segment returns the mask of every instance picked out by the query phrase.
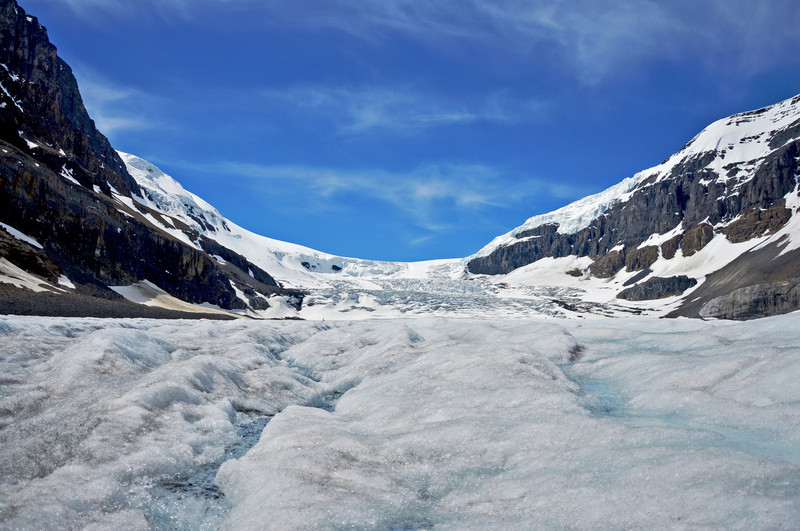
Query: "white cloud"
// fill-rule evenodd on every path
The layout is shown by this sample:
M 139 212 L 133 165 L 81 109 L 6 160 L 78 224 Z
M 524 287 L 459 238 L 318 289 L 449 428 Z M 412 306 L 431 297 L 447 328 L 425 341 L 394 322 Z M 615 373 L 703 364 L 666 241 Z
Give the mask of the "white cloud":
M 159 117 L 160 100 L 135 88 L 121 86 L 109 81 L 102 76 L 78 64 L 74 70 L 84 104 L 90 116 L 94 120 L 98 130 L 111 139 L 119 132 L 127 130 L 144 130 L 163 126 Z
M 525 0 L 297 0 L 293 2 L 265 2 L 258 0 L 40 0 L 31 1 L 66 3 L 74 12 L 90 21 L 98 14 L 113 16 L 158 17 L 165 20 L 199 20 L 212 9 L 235 10 L 265 26 L 311 30 L 318 28 L 333 29 L 370 41 L 379 42 L 391 35 L 399 35 L 425 43 L 433 53 L 443 50 L 447 53 L 465 41 L 477 45 L 474 49 L 524 58 L 547 54 L 563 65 L 573 76 L 585 83 L 597 83 L 622 70 L 633 70 L 644 61 L 655 60 L 699 61 L 707 68 L 735 68 L 739 73 L 750 74 L 769 67 L 780 67 L 784 58 L 795 52 L 800 42 L 800 11 L 795 0 L 679 0 L 673 1 L 651 0 L 566 0 L 547 1 Z
M 425 42 L 432 49 L 449 49 L 447 43 L 466 40 L 478 44 L 481 49 L 514 56 L 535 56 L 552 53 L 576 78 L 585 83 L 598 83 L 620 70 L 633 70 L 645 60 L 700 61 L 708 69 L 735 68 L 739 73 L 749 74 L 764 68 L 781 66 L 784 57 L 794 53 L 800 43 L 800 13 L 795 0 L 696 0 L 692 1 L 630 0 L 607 1 L 603 0 L 540 1 L 522 0 L 473 0 L 462 2 L 443 0 L 302 0 L 293 4 L 290 13 L 278 4 L 270 4 L 282 23 L 293 22 L 303 27 L 319 26 L 338 29 L 358 37 L 377 41 L 394 32 Z
M 502 171 L 488 166 L 476 164 L 427 164 L 406 172 L 393 172 L 381 169 L 340 169 L 305 166 L 252 164 L 236 162 L 225 162 L 213 164 L 185 164 L 188 169 L 236 177 L 250 182 L 251 187 L 271 193 L 278 189 L 288 190 L 307 201 L 315 200 L 315 209 L 342 209 L 341 196 L 355 196 L 384 203 L 402 212 L 417 226 L 432 232 L 447 232 L 455 229 L 454 220 L 463 218 L 490 208 L 505 208 L 528 201 L 532 198 L 543 196 L 574 199 L 584 196 L 586 191 L 573 188 L 569 194 L 569 187 Z
M 365 132 L 377 129 L 389 129 L 399 131 L 410 131 L 430 127 L 478 122 L 488 122 L 509 124 L 542 120 L 549 107 L 543 102 L 516 98 L 505 92 L 494 92 L 483 101 L 463 103 L 425 93 L 408 87 L 374 87 L 362 89 L 310 87 L 294 87 L 284 90 L 266 90 L 261 93 L 263 97 L 282 106 L 289 105 L 298 109 L 312 110 L 316 118 L 323 117 L 334 122 L 340 132 L 348 134 Z

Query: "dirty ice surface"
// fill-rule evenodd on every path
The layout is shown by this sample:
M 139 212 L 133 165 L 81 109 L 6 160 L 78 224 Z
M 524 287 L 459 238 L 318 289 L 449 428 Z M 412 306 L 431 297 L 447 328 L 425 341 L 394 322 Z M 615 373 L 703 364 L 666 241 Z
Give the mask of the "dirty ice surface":
M 740 323 L 635 318 L 580 321 L 446 319 L 440 318 L 346 322 L 227 322 L 69 319 L 0 317 L 0 528 L 370 529 L 691 528 L 794 528 L 800 516 L 800 314 Z

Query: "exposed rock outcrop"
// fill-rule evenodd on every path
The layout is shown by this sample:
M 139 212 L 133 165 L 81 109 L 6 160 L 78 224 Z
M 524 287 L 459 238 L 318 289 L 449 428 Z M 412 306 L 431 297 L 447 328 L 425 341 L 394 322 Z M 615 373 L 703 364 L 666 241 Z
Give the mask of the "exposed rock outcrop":
M 680 241 L 683 256 L 692 256 L 703 248 L 713 239 L 714 235 L 713 227 L 705 222 L 694 226 L 685 231 Z
M 699 315 L 704 318 L 714 318 L 742 320 L 786 313 L 800 307 L 800 280 L 770 284 L 759 284 L 738 289 L 728 294 L 713 299 L 705 304 L 700 310 Z
M 478 274 L 503 274 L 546 257 L 585 256 L 593 259 L 590 274 L 600 278 L 611 278 L 624 267 L 629 272 L 646 270 L 661 258 L 668 260 L 692 256 L 701 251 L 717 236 L 738 244 L 782 230 L 793 215 L 785 200 L 797 191 L 800 168 L 800 95 L 769 107 L 735 115 L 712 124 L 665 162 L 597 195 L 586 198 L 555 212 L 531 218 L 519 229 L 497 239 L 468 262 L 467 271 Z M 658 246 L 642 244 L 651 239 L 671 232 L 675 234 Z M 800 278 L 800 266 L 795 264 L 793 278 Z
M 659 258 L 659 251 L 657 246 L 646 246 L 639 249 L 632 250 L 625 253 L 625 265 L 628 272 L 644 270 L 650 267 Z
M 725 220 L 731 220 L 743 213 L 755 209 L 768 209 L 794 189 L 800 151 L 800 140 L 794 140 L 771 154 L 747 179 L 742 172 L 742 179 L 720 180 L 706 166 L 717 154 L 712 152 L 686 160 L 673 168 L 668 178 L 659 181 L 649 179 L 641 183 L 627 201 L 617 204 L 591 222 L 589 226 L 575 233 L 567 234 L 558 233 L 553 224 L 526 230 L 523 239 L 496 249 L 488 255 L 474 258 L 468 264 L 469 271 L 478 274 L 504 274 L 545 257 L 561 257 L 571 255 L 597 257 L 604 255 L 616 246 L 622 244 L 629 248 L 637 247 L 653 234 L 665 234 L 680 224 L 686 229 L 680 243 L 686 255 L 692 254 L 709 242 L 713 234 L 711 226 Z M 663 252 L 666 259 L 674 255 L 669 247 Z
M 174 296 L 190 302 L 209 302 L 224 308 L 243 308 L 244 304 L 236 295 L 227 278 L 209 256 L 121 212 L 110 198 L 72 183 L 37 164 L 35 159 L 0 140 L 0 190 L 0 209 L 3 221 L 40 241 L 49 257 L 62 268 L 74 267 L 106 285 L 124 285 L 147 279 Z
M 683 234 L 681 233 L 673 237 L 668 240 L 661 245 L 662 256 L 666 259 L 670 259 L 674 258 L 680 246 Z
M 624 290 L 617 295 L 617 298 L 633 301 L 653 300 L 683 294 L 683 292 L 697 284 L 696 279 L 682 275 L 668 278 L 654 277 Z
M 273 277 L 240 255 L 199 235 L 179 220 L 148 207 L 139 185 L 127 170 L 124 162 L 91 120 L 83 104 L 76 81 L 68 65 L 59 58 L 43 27 L 12 0 L 0 0 L 0 153 L 0 220 L 39 241 L 44 249 L 27 249 L 0 235 L 0 255 L 31 272 L 53 282 L 62 272 L 77 284 L 82 294 L 114 300 L 120 297 L 105 286 L 130 284 L 147 279 L 168 293 L 187 302 L 210 303 L 225 309 L 245 309 L 250 301 L 262 309 L 269 294 L 283 294 L 302 301 L 302 292 L 282 289 Z M 241 299 L 233 285 L 253 293 L 247 300 Z M 172 233 L 164 227 L 176 227 Z M 209 255 L 218 255 L 223 263 Z
M 602 278 L 610 278 L 623 268 L 625 264 L 624 256 L 621 251 L 611 251 L 594 261 L 590 266 L 590 272 L 597 277 Z
M 20 268 L 44 279 L 50 282 L 56 282 L 63 272 L 61 268 L 51 259 L 47 253 L 39 249 L 12 236 L 0 226 L 0 258 L 4 258 L 14 265 Z
M 786 224 L 791 216 L 791 211 L 783 206 L 784 201 L 780 201 L 779 203 L 767 209 L 755 208 L 745 213 L 739 218 L 724 227 L 720 230 L 732 243 L 740 243 L 758 237 L 776 232 Z
M 106 138 L 98 130 L 86 111 L 72 70 L 57 54 L 56 47 L 49 42 L 47 32 L 35 17 L 29 15 L 12 0 L 0 0 L 0 65 L 0 79 L 4 88 L 5 105 L 0 110 L 0 138 L 36 156 L 38 161 L 59 174 L 65 167 L 79 183 L 90 188 L 95 184 L 108 194 L 110 185 L 125 196 L 138 192 L 139 187 L 127 172 L 123 163 Z

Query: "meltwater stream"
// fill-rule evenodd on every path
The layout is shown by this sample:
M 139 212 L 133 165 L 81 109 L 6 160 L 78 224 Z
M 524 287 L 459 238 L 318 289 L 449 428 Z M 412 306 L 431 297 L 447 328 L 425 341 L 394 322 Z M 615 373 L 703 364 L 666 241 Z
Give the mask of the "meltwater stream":
M 258 442 L 264 429 L 273 417 L 250 412 L 238 413 L 234 423 L 237 434 L 235 441 L 225 448 L 224 456 L 220 459 L 196 470 L 184 477 L 162 481 L 149 489 L 149 502 L 142 507 L 152 528 L 159 529 L 190 530 L 217 530 L 232 508 L 215 482 L 217 473 L 221 465 L 228 460 L 241 458 Z M 343 393 L 336 391 L 332 391 L 319 397 L 306 406 L 323 409 L 330 412 L 335 409 L 336 403 Z M 298 372 L 313 378 L 310 370 L 300 366 L 289 364 Z
M 185 477 L 161 482 L 150 489 L 151 502 L 143 508 L 152 527 L 160 529 L 217 529 L 230 508 L 223 494 L 215 484 L 215 478 L 220 465 L 227 460 L 240 458 L 257 443 L 265 426 L 271 420 L 271 416 L 239 413 L 236 420 L 237 439 L 225 449 L 224 458 L 202 467 Z
M 594 418 L 608 418 L 632 428 L 672 428 L 694 433 L 707 433 L 713 446 L 741 451 L 753 455 L 773 458 L 795 465 L 800 465 L 800 448 L 776 439 L 768 432 L 732 425 L 716 424 L 704 422 L 678 410 L 666 411 L 637 409 L 629 405 L 628 397 L 611 381 L 575 375 L 568 367 L 564 367 L 565 374 L 580 386 L 584 406 Z

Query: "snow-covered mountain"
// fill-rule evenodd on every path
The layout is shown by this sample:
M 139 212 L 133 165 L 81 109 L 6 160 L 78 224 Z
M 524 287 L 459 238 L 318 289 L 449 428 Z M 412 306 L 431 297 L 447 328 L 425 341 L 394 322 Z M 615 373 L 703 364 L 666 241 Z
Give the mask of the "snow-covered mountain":
M 193 232 L 245 257 L 286 285 L 308 291 L 308 304 L 291 314 L 315 318 L 352 318 L 434 313 L 439 314 L 552 315 L 641 313 L 743 318 L 787 311 L 798 307 L 800 224 L 797 176 L 800 153 L 800 96 L 759 110 L 738 114 L 713 123 L 662 164 L 643 171 L 598 194 L 581 199 L 551 213 L 535 216 L 466 259 L 411 263 L 380 262 L 341 257 L 254 234 L 226 219 L 215 209 L 147 161 L 125 153 L 119 153 L 144 194 L 147 206 L 184 223 L 191 231 L 163 228 L 186 240 Z
M 524 270 L 531 271 L 526 281 L 536 282 L 535 273 L 541 269 L 539 263 L 543 258 L 574 259 L 578 267 L 568 272 L 581 279 L 604 278 L 607 285 L 618 285 L 618 296 L 634 301 L 670 298 L 676 315 L 742 317 L 784 312 L 798 307 L 800 270 L 800 229 L 798 183 L 800 152 L 800 96 L 764 108 L 715 121 L 664 163 L 641 172 L 600 193 L 575 202 L 549 214 L 532 217 L 521 226 L 495 239 L 467 261 L 470 273 L 506 275 L 518 280 L 525 277 Z
M 141 190 L 106 137 L 99 132 L 84 107 L 75 77 L 49 40 L 46 29 L 13 0 L 0 0 L 0 220 L 5 228 L 0 233 L 0 305 L 5 312 L 63 315 L 178 317 L 187 315 L 131 304 L 109 288 L 142 284 L 161 305 L 208 314 L 268 307 L 267 297 L 278 296 L 298 306 L 303 293 L 280 287 L 268 273 L 232 252 L 224 252 L 226 264 L 218 262 L 160 212 L 147 206 Z
M 800 154 L 800 97 L 714 122 L 664 163 L 641 172 L 600 193 L 529 220 L 468 258 L 414 263 L 381 262 L 337 256 L 252 233 L 225 218 L 217 209 L 141 158 L 114 151 L 82 107 L 76 81 L 47 38 L 46 30 L 12 0 L 0 0 L 0 123 L 0 297 L 6 311 L 78 315 L 156 316 L 151 310 L 142 314 L 141 307 L 265 318 L 355 319 L 406 315 L 511 316 L 570 316 L 639 314 L 750 318 L 800 309 L 800 255 L 798 177 Z

